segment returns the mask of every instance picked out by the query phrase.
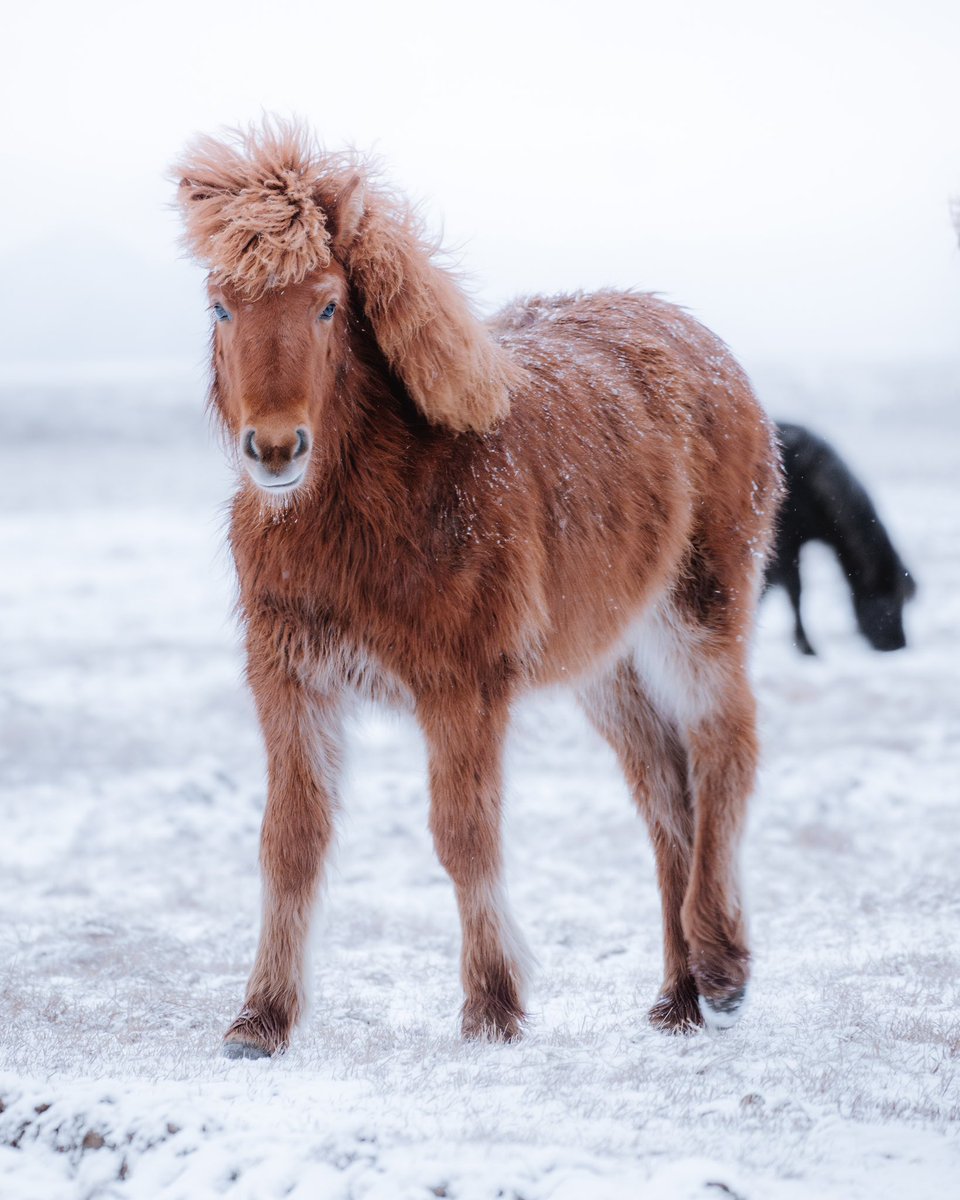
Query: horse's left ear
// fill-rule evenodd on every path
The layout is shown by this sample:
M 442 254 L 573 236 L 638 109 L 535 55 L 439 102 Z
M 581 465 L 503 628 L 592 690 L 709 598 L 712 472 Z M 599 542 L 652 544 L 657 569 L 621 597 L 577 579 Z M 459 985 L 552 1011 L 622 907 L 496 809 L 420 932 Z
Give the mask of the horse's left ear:
M 356 236 L 365 211 L 365 185 L 362 176 L 356 173 L 347 183 L 336 198 L 333 214 L 334 232 L 332 242 L 332 248 L 335 255 L 340 256 L 347 253 Z

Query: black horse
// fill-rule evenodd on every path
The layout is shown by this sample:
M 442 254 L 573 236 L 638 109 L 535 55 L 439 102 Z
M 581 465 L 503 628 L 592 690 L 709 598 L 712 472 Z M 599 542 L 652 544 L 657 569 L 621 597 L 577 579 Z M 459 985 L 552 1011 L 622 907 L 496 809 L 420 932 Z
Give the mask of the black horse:
M 851 591 L 858 628 L 876 650 L 891 651 L 906 646 L 902 615 L 904 603 L 915 594 L 916 584 L 897 553 L 868 494 L 832 446 L 802 425 L 778 423 L 786 480 L 786 494 L 781 509 L 775 550 L 766 572 L 765 588 L 780 584 L 787 590 L 795 615 L 795 643 L 804 654 L 815 654 L 803 627 L 800 610 L 800 552 L 804 543 L 816 539 L 830 545 L 837 555 Z

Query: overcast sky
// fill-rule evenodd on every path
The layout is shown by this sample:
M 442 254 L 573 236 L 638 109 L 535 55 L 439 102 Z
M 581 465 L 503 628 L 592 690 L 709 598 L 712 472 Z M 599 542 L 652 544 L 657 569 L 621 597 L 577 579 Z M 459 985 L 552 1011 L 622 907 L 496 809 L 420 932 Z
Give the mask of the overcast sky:
M 198 270 L 179 260 L 166 168 L 190 134 L 255 119 L 262 110 L 306 116 L 331 149 L 350 144 L 380 154 L 392 179 L 424 202 L 489 309 L 517 293 L 613 285 L 656 289 L 691 307 L 748 361 L 960 356 L 960 251 L 949 219 L 948 198 L 960 193 L 960 4 L 955 0 L 774 4 L 767 2 L 483 2 L 256 3 L 167 0 L 158 6 L 89 2 L 22 5 L 6 16 L 0 63 L 3 132 L 1 360 L 198 355 L 195 339 L 205 322 Z

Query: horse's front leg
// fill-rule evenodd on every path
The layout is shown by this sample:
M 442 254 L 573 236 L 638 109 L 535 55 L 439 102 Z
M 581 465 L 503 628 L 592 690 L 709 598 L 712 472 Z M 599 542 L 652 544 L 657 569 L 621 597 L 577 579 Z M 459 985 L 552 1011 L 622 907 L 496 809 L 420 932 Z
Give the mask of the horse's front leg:
M 255 964 L 248 984 L 244 1006 L 224 1037 L 227 1057 L 262 1057 L 286 1048 L 291 1031 L 302 1014 L 305 1000 L 305 961 L 310 922 L 326 856 L 333 839 L 337 776 L 341 754 L 341 721 L 337 698 L 318 694 L 274 661 L 275 645 L 266 653 L 250 648 L 249 674 L 265 739 L 268 761 L 268 798 L 262 826 L 260 855 L 263 893 L 262 927 Z
M 503 742 L 508 716 L 508 704 L 477 695 L 431 698 L 418 704 L 418 716 L 428 744 L 431 794 L 430 824 L 439 858 L 454 883 L 462 927 L 461 974 L 465 995 L 461 1023 L 463 1036 L 511 1040 L 520 1036 L 525 1015 L 524 1002 L 528 952 L 508 910 L 502 874 L 501 831 Z

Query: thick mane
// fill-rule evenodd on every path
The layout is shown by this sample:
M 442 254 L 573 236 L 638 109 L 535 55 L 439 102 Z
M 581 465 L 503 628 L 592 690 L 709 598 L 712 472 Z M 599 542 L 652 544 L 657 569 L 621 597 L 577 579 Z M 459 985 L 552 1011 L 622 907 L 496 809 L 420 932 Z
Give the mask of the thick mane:
M 268 121 L 260 128 L 232 132 L 225 140 L 207 136 L 194 139 L 175 168 L 179 181 L 178 200 L 185 225 L 185 244 L 194 258 L 253 299 L 267 290 L 299 282 L 310 272 L 327 266 L 331 259 L 331 235 L 321 197 L 336 195 L 351 176 L 351 161 L 344 156 L 323 156 L 306 130 L 288 122 Z
M 356 290 L 384 356 L 428 421 L 458 430 L 487 430 L 509 411 L 509 394 L 525 377 L 478 320 L 455 277 L 433 260 L 438 250 L 411 205 L 378 182 L 370 166 L 354 155 L 325 153 L 304 127 L 270 118 L 259 127 L 229 133 L 223 140 L 206 136 L 193 141 L 176 167 L 178 199 L 185 226 L 185 243 L 192 256 L 251 299 L 302 280 L 310 273 L 339 260 Z
M 385 191 L 370 191 L 360 227 L 345 262 L 350 276 L 364 297 L 364 307 L 383 353 L 428 421 L 457 430 L 486 431 L 509 413 L 510 393 L 525 381 L 525 373 L 497 344 L 486 327 L 476 317 L 454 275 L 431 261 L 438 248 L 426 238 L 419 218 L 409 207 L 399 206 Z

